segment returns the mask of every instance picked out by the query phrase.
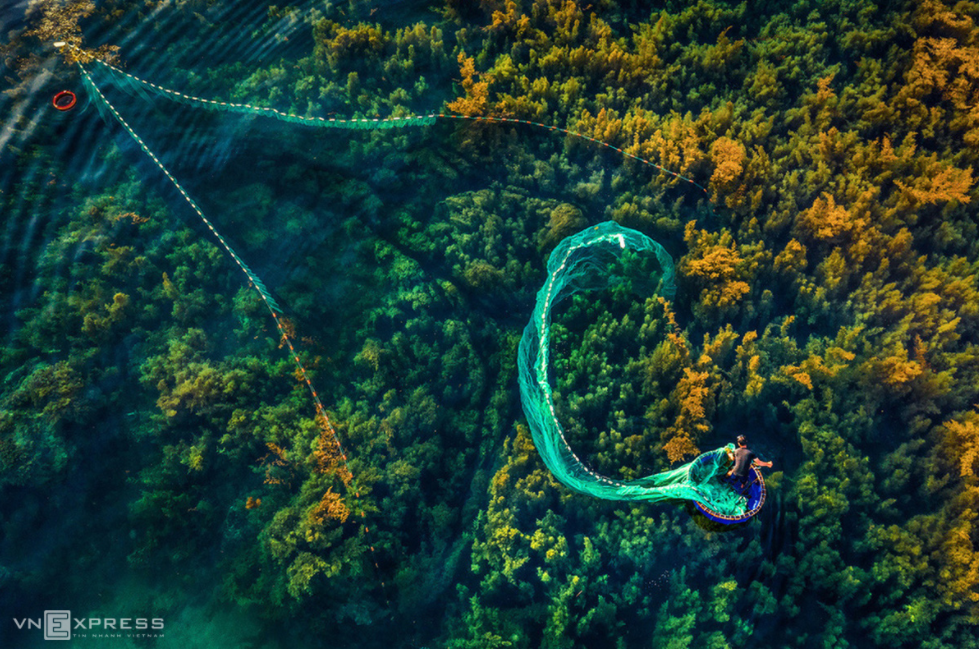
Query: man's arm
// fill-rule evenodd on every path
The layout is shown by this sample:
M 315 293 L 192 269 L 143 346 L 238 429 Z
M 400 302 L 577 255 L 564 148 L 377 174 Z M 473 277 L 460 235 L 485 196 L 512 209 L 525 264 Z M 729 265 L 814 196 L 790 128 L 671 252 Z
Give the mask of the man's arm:
M 771 468 L 774 464 L 770 461 L 766 462 L 756 459 L 755 458 L 752 462 L 754 466 L 758 466 L 767 468 Z

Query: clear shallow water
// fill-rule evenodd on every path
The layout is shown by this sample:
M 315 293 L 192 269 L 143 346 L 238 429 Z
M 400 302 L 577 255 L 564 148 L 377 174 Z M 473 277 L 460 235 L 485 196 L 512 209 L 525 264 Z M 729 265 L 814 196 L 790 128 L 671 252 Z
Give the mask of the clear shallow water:
M 958 524 L 971 482 L 958 480 L 956 446 L 944 442 L 942 422 L 968 419 L 974 318 L 961 297 L 931 288 L 944 309 L 937 324 L 900 329 L 898 313 L 859 313 L 820 262 L 835 248 L 854 266 L 881 273 L 871 259 L 863 267 L 844 232 L 826 245 L 805 223 L 779 225 L 780 213 L 803 213 L 824 190 L 858 214 L 858 201 L 838 186 L 783 180 L 792 173 L 743 172 L 747 189 L 772 192 L 757 207 L 727 204 L 737 187 L 710 183 L 720 198 L 712 209 L 690 186 L 673 187 L 607 149 L 528 127 L 448 122 L 383 132 L 322 130 L 245 115 L 214 113 L 129 90 L 88 65 L 107 98 L 270 291 L 293 326 L 300 356 L 345 448 L 352 482 L 346 484 L 331 436 L 320 433 L 312 401 L 257 294 L 173 186 L 50 47 L 19 35 L 22 6 L 3 17 L 10 36 L 2 143 L 3 448 L 0 632 L 4 647 L 44 645 L 40 631 L 16 627 L 48 610 L 70 610 L 75 617 L 163 619 L 163 638 L 73 638 L 84 644 L 179 646 L 671 646 L 848 646 L 968 646 L 971 530 Z M 86 45 L 116 44 L 125 70 L 166 87 L 316 116 L 424 115 L 460 94 L 458 51 L 482 52 L 481 71 L 506 51 L 517 61 L 534 60 L 527 42 L 510 33 L 493 40 L 492 15 L 459 8 L 448 21 L 422 4 L 303 6 L 290 15 L 255 3 L 143 7 L 107 4 L 82 26 Z M 704 450 L 747 431 L 757 452 L 777 462 L 767 506 L 749 526 L 720 531 L 679 505 L 628 506 L 571 496 L 547 476 L 525 431 L 516 383 L 516 345 L 544 276 L 545 257 L 562 237 L 610 217 L 653 236 L 678 260 L 677 330 L 655 304 L 624 307 L 604 298 L 567 307 L 567 340 L 594 342 L 585 356 L 572 343 L 554 353 L 576 446 L 592 465 L 623 477 L 669 467 L 663 444 L 686 433 Z M 788 77 L 778 94 L 748 93 L 778 123 L 770 142 L 747 132 L 750 109 L 714 119 L 700 158 L 683 170 L 707 186 L 723 159 L 710 142 L 739 133 L 798 175 L 822 165 L 778 148 L 800 123 L 788 114 L 806 80 Z M 722 99 L 703 100 L 705 82 L 686 55 L 667 91 L 642 95 L 649 111 L 723 109 Z M 909 211 L 954 226 L 963 241 L 941 244 L 915 228 L 915 251 L 974 260 L 970 218 L 960 202 Z M 760 25 L 785 21 L 807 35 L 821 29 L 798 8 L 774 9 L 730 36 L 776 40 Z M 730 16 L 704 15 L 660 51 L 715 45 Z M 934 351 L 913 361 L 940 379 L 894 380 L 874 359 L 914 355 L 914 334 Z M 648 11 L 623 5 L 598 11 L 622 37 L 653 21 Z M 745 72 L 702 65 L 719 96 L 738 88 Z M 583 71 L 591 113 L 622 102 Z M 702 264 L 716 247 L 734 250 L 744 259 L 729 272 Z M 795 238 L 808 244 L 811 265 L 772 261 Z M 410 55 L 390 33 L 421 21 L 425 26 Z M 889 282 L 910 276 L 913 258 L 894 245 L 887 254 L 897 269 Z M 551 94 L 552 111 L 518 116 L 559 124 L 570 102 Z M 78 107 L 61 114 L 49 102 L 63 88 L 79 94 Z M 874 217 L 886 233 L 914 220 L 899 211 Z M 959 313 L 958 339 L 944 341 L 938 328 Z M 966 167 L 968 154 L 948 144 L 942 156 Z M 745 56 L 744 69 L 763 68 L 767 53 Z M 901 191 L 890 184 L 879 203 L 894 207 Z M 856 86 L 863 73 L 846 68 L 838 83 Z M 972 271 L 959 266 L 950 273 L 974 289 Z M 710 290 L 733 290 L 733 305 L 722 306 Z M 839 53 L 806 64 L 821 75 Z M 881 133 L 849 124 L 867 142 Z M 554 83 L 574 75 L 553 64 Z M 857 274 L 842 281 L 854 291 L 863 286 Z M 562 29 L 537 16 L 558 41 Z M 629 138 L 595 132 L 625 147 Z M 901 297 L 911 304 L 924 281 Z

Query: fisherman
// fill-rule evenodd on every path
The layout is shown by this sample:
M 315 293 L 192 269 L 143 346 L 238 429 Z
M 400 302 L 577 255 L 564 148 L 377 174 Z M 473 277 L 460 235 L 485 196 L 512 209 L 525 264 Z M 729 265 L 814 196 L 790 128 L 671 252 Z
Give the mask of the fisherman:
M 757 456 L 752 450 L 748 448 L 746 439 L 744 435 L 737 436 L 737 448 L 734 452 L 734 466 L 727 472 L 726 477 L 731 478 L 735 486 L 743 492 L 747 486 L 750 475 L 751 466 L 771 468 L 774 464 L 770 461 L 767 462 L 759 460 Z

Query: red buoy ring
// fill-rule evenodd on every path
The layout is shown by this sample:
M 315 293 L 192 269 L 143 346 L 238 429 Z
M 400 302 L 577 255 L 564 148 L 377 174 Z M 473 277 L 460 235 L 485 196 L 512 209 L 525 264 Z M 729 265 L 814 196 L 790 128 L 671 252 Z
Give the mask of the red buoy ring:
M 52 103 L 55 108 L 60 111 L 67 111 L 72 109 L 77 103 L 77 96 L 71 91 L 64 90 L 57 93 L 53 98 Z

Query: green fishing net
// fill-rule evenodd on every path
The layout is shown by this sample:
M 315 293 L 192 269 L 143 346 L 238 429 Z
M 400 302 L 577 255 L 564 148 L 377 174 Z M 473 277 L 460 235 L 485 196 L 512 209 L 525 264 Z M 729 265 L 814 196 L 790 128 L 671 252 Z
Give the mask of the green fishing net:
M 536 446 L 546 466 L 563 485 L 576 492 L 604 499 L 653 502 L 684 500 L 697 502 L 724 516 L 745 515 L 747 500 L 722 479 L 730 464 L 731 445 L 701 454 L 691 462 L 673 470 L 629 481 L 617 480 L 594 472 L 580 460 L 568 443 L 557 415 L 548 376 L 551 311 L 561 301 L 578 292 L 614 289 L 627 284 L 631 290 L 671 299 L 676 291 L 673 260 L 662 246 L 645 235 L 612 222 L 606 222 L 564 239 L 551 254 L 547 268 L 549 277 L 538 293 L 534 313 L 523 334 L 518 351 L 519 381 L 523 408 Z M 650 255 L 658 262 L 652 274 L 641 277 L 629 276 L 628 269 L 638 267 L 634 259 Z
M 558 421 L 548 380 L 548 344 L 551 310 L 560 300 L 579 292 L 628 286 L 631 291 L 670 298 L 675 294 L 673 260 L 661 245 L 642 234 L 609 221 L 563 240 L 553 252 L 548 265 L 548 281 L 538 294 L 535 312 L 523 335 L 519 350 L 519 380 L 523 405 L 535 443 L 546 465 L 563 484 L 575 491 L 605 499 L 654 501 L 685 500 L 697 502 L 723 516 L 744 516 L 747 500 L 720 479 L 729 463 L 730 446 L 702 454 L 692 462 L 677 469 L 630 481 L 615 480 L 590 470 L 571 450 Z M 116 86 L 149 100 L 163 98 L 212 110 L 253 114 L 319 127 L 370 130 L 431 125 L 439 117 L 456 118 L 462 116 L 430 115 L 381 119 L 340 119 L 296 116 L 270 108 L 205 99 L 174 91 L 138 78 L 112 66 L 101 64 L 100 69 L 109 74 Z M 275 318 L 283 313 L 260 279 L 222 237 L 183 187 L 105 97 L 87 69 L 79 63 L 83 78 L 106 118 L 116 119 L 173 184 L 256 289 Z M 634 272 L 644 267 L 634 261 L 651 254 L 658 266 L 652 273 Z M 307 380 L 318 411 L 332 432 L 332 428 L 316 392 Z M 298 356 L 294 355 L 301 374 L 307 375 Z M 291 341 L 280 325 L 284 338 L 292 351 Z

